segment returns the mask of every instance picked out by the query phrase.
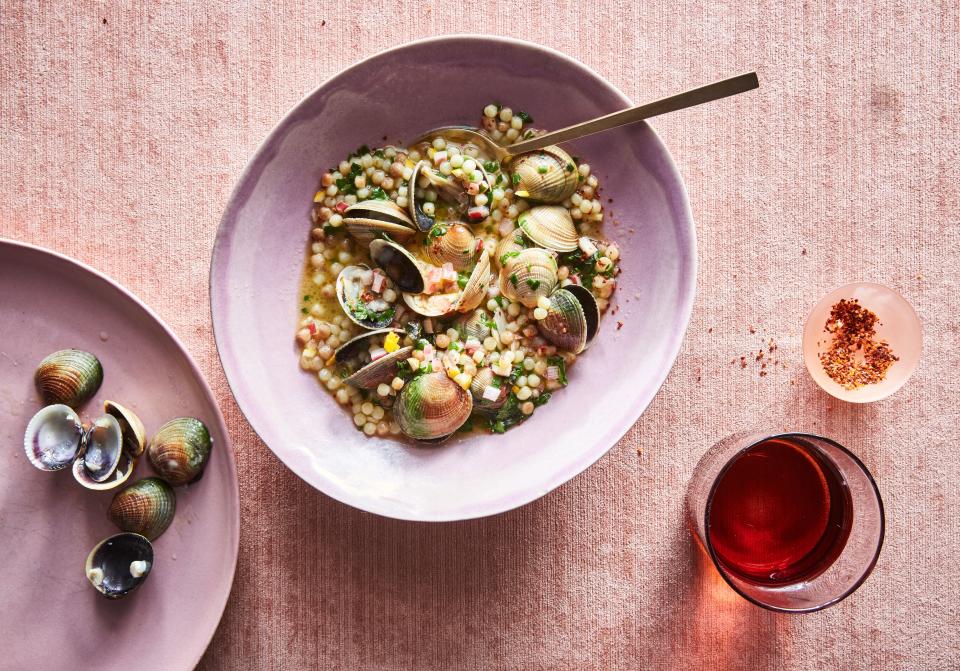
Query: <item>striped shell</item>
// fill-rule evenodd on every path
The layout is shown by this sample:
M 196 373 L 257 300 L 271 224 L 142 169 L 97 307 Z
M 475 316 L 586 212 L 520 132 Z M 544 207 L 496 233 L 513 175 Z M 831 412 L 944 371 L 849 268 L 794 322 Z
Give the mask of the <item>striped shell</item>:
M 123 437 L 123 450 L 133 457 L 139 457 L 145 449 L 146 443 L 146 434 L 144 426 L 138 416 L 129 409 L 115 402 L 107 400 L 104 404 L 104 411 L 115 418 L 119 423 Z
M 443 438 L 453 433 L 466 422 L 472 412 L 473 402 L 471 394 L 442 372 L 423 374 L 414 378 L 404 386 L 394 407 L 395 418 L 405 435 L 418 440 L 434 440 Z
M 595 335 L 598 327 L 599 317 L 596 301 L 590 291 L 582 287 L 571 291 L 569 286 L 556 290 L 550 297 L 551 304 L 546 318 L 538 322 L 539 333 L 548 341 L 560 349 L 577 354 L 583 351 Z
M 400 348 L 377 359 L 363 366 L 347 377 L 344 382 L 358 388 L 370 390 L 375 389 L 382 383 L 388 383 L 395 377 L 398 371 L 398 363 L 412 357 L 413 346 Z
M 152 467 L 157 474 L 171 485 L 176 486 L 187 484 L 199 478 L 209 457 L 212 446 L 212 440 L 208 429 L 200 420 L 189 417 L 173 419 L 163 425 L 152 439 L 146 451 Z
M 559 203 L 570 197 L 578 189 L 579 173 L 572 157 L 557 146 L 551 145 L 541 150 L 520 155 L 512 159 L 510 165 L 513 175 L 516 196 L 543 203 Z
M 425 272 L 427 268 L 425 264 L 414 257 L 406 248 L 392 241 L 378 239 L 371 242 L 369 246 L 371 260 L 382 269 L 385 274 L 401 292 L 421 293 L 426 285 Z
M 87 401 L 96 393 L 103 381 L 103 368 L 97 357 L 90 353 L 79 349 L 66 349 L 52 353 L 43 359 L 36 370 L 34 378 L 38 390 L 47 404 L 62 404 L 75 408 Z
M 544 205 L 534 207 L 520 214 L 518 218 L 518 225 L 528 239 L 538 246 L 558 252 L 569 252 L 577 249 L 579 239 L 575 225 L 569 212 L 565 207 Z
M 521 232 L 517 231 L 512 234 L 502 238 L 497 245 L 492 261 L 494 268 L 499 270 L 506 261 L 520 252 L 526 247 L 526 243 Z
M 483 309 L 478 309 L 459 318 L 454 325 L 464 341 L 470 338 L 475 339 L 481 342 L 491 334 L 491 329 L 488 324 L 489 316 Z
M 409 181 L 408 209 L 415 227 L 426 234 L 435 224 L 435 217 L 426 214 L 423 210 L 423 198 L 417 196 L 417 189 L 432 189 L 437 192 L 439 198 L 450 203 L 458 203 L 464 194 L 463 189 L 453 180 L 441 175 L 431 168 L 427 161 L 419 161 L 414 168 Z
M 556 261 L 551 253 L 541 248 L 530 248 L 523 250 L 516 256 L 510 258 L 500 271 L 499 286 L 501 293 L 512 301 L 517 301 L 530 308 L 535 308 L 540 297 L 549 296 L 558 283 Z
M 474 262 L 474 257 L 477 250 L 477 240 L 468 226 L 461 223 L 456 223 L 447 227 L 446 231 L 438 237 L 428 236 L 426 239 L 423 253 L 425 258 L 436 265 L 441 266 L 445 263 L 450 263 L 456 271 L 460 271 L 470 267 Z
M 64 469 L 74 461 L 80 449 L 84 433 L 79 417 L 71 408 L 63 404 L 48 405 L 36 413 L 27 425 L 24 438 L 24 449 L 27 457 L 31 464 L 40 470 L 55 471 Z
M 363 354 L 369 351 L 370 345 L 370 340 L 377 337 L 384 337 L 390 333 L 397 333 L 402 339 L 406 334 L 404 330 L 396 328 L 383 328 L 362 333 L 349 340 L 334 351 L 334 359 L 337 363 L 346 364 L 356 359 L 362 358 Z
M 140 534 L 152 541 L 161 535 L 169 526 L 173 520 L 176 508 L 176 497 L 173 489 L 160 478 L 150 477 L 138 481 L 115 494 L 108 509 L 108 517 L 120 530 Z
M 125 532 L 104 539 L 91 550 L 85 562 L 85 575 L 96 590 L 106 597 L 112 599 L 122 598 L 140 586 L 147 579 L 154 564 L 154 550 L 149 540 L 140 534 Z
M 474 402 L 474 409 L 479 412 L 486 414 L 490 414 L 494 413 L 504 405 L 508 396 L 509 385 L 505 383 L 499 386 L 499 397 L 495 400 L 489 400 L 484 397 L 484 393 L 489 386 L 494 382 L 496 376 L 490 367 L 484 367 L 478 370 L 471 383 L 470 389 Z
M 437 294 L 421 294 L 403 293 L 403 299 L 410 309 L 423 316 L 430 317 L 437 317 L 458 312 L 466 313 L 476 308 L 486 296 L 490 281 L 490 259 L 487 250 L 482 250 L 479 258 L 464 288 L 460 291 Z
M 383 234 L 387 234 L 393 239 L 403 242 L 412 239 L 416 232 L 414 225 L 407 213 L 394 202 L 390 200 L 365 200 L 346 208 L 343 213 L 343 224 L 347 231 L 356 239 L 361 242 L 367 243 Z

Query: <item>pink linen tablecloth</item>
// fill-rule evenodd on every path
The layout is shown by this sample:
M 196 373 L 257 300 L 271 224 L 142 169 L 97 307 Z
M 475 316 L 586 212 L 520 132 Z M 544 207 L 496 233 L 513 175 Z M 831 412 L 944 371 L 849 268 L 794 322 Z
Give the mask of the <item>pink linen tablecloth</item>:
M 267 2 L 53 3 L 2 1 L 0 14 L 0 234 L 68 253 L 118 279 L 152 306 L 182 338 L 216 391 L 235 445 L 242 500 L 242 538 L 236 582 L 221 625 L 201 665 L 202 669 L 663 669 L 696 668 L 944 669 L 960 667 L 958 438 L 960 142 L 960 17 L 956 3 L 797 3 L 672 2 L 512 3 L 436 2 Z M 228 391 L 212 338 L 206 289 L 209 254 L 229 191 L 258 143 L 291 105 L 334 72 L 383 48 L 426 35 L 480 30 L 534 40 L 579 58 L 637 101 L 755 68 L 761 77 L 761 91 L 653 121 L 687 180 L 700 243 L 698 296 L 679 362 L 650 408 L 616 447 L 589 471 L 534 504 L 490 519 L 441 525 L 403 523 L 352 510 L 311 489 L 284 467 L 250 430 Z M 800 617 L 767 613 L 734 596 L 700 561 L 683 523 L 683 494 L 692 466 L 713 441 L 736 430 L 760 426 L 806 429 L 833 436 L 857 452 L 877 476 L 888 514 L 887 540 L 875 572 L 862 589 L 832 610 Z M 903 390 L 889 400 L 865 406 L 843 405 L 817 389 L 801 366 L 799 333 L 811 303 L 831 288 L 855 280 L 876 280 L 902 291 L 924 320 L 925 348 L 920 370 Z M 738 365 L 772 337 L 785 364 L 761 378 L 758 365 Z

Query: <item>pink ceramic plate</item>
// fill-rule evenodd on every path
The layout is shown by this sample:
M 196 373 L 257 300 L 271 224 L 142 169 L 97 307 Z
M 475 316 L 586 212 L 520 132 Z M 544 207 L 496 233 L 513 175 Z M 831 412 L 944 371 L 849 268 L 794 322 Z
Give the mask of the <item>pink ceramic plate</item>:
M 0 646 L 0 669 L 188 669 L 197 664 L 219 621 L 231 587 L 238 550 L 239 509 L 235 465 L 223 419 L 201 374 L 176 338 L 148 308 L 111 280 L 65 257 L 34 247 L 10 241 L 0 241 L 0 444 Z M 123 600 L 112 602 L 99 595 L 88 583 L 82 570 L 87 553 L 100 540 L 117 531 L 104 514 L 114 492 L 91 492 L 79 487 L 68 471 L 42 472 L 30 465 L 23 452 L 23 434 L 28 420 L 43 405 L 33 385 L 33 369 L 46 354 L 65 347 L 78 347 L 97 354 L 106 371 L 100 392 L 80 410 L 84 420 L 99 415 L 104 398 L 119 401 L 137 411 L 150 435 L 167 419 L 190 414 L 207 423 L 215 442 L 209 464 L 200 482 L 177 490 L 178 508 L 173 524 L 155 543 L 155 567 L 146 584 Z M 151 474 L 146 460 L 141 460 L 133 479 Z
M 216 338 L 225 371 L 240 406 L 252 425 L 279 458 L 309 483 L 341 501 L 380 514 L 415 520 L 451 520 L 489 515 L 529 502 L 578 474 L 610 449 L 646 408 L 673 365 L 690 315 L 695 285 L 695 234 L 684 187 L 666 148 L 647 125 L 640 124 L 568 144 L 571 154 L 583 156 L 599 175 L 613 216 L 606 230 L 622 247 L 622 274 L 614 303 L 619 311 L 606 317 L 591 349 L 572 368 L 569 387 L 559 393 L 528 422 L 502 436 L 458 436 L 438 447 L 417 447 L 392 440 L 365 438 L 313 377 L 300 371 L 293 340 L 299 307 L 298 289 L 311 226 L 309 212 L 321 173 L 360 145 L 412 138 L 433 127 L 476 122 L 484 106 L 495 99 L 532 114 L 538 127 L 553 129 L 629 106 L 628 98 L 583 65 L 555 51 L 516 40 L 475 36 L 450 36 L 408 44 L 374 56 L 337 75 L 309 95 L 282 120 L 253 157 L 229 203 L 218 234 L 211 267 L 211 299 Z

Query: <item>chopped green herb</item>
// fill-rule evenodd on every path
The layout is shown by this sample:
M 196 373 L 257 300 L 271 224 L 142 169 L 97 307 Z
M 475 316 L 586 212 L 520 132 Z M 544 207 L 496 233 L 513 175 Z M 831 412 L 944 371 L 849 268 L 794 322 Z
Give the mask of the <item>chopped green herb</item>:
M 494 301 L 498 304 L 500 308 L 505 308 L 504 304 L 505 300 L 503 296 L 498 294 L 498 295 L 494 297 Z
M 566 171 L 569 173 L 573 172 L 576 169 L 573 163 L 567 163 L 566 167 Z
M 500 167 L 499 161 L 491 160 L 483 163 L 484 170 L 489 173 L 494 173 L 498 171 Z
M 356 156 L 362 156 L 370 153 L 370 148 L 366 144 L 359 146 L 356 152 Z
M 435 224 L 430 230 L 428 235 L 432 238 L 436 238 L 441 237 L 447 233 L 447 227 L 437 224 Z
M 423 351 L 430 342 L 424 338 L 420 338 L 415 345 L 415 350 Z
M 359 301 L 357 301 L 350 305 L 351 312 L 358 321 L 380 324 L 391 321 L 397 309 L 392 306 L 382 311 L 374 311 L 369 309 L 366 305 Z
M 374 156 L 380 158 L 385 158 L 385 154 L 383 150 L 384 149 L 378 149 L 372 153 Z
M 303 298 L 304 301 L 309 301 L 311 300 L 311 296 L 308 294 L 309 295 L 304 295 Z
M 351 168 L 349 173 L 340 179 L 336 180 L 336 184 L 339 192 L 347 195 L 356 193 L 355 178 L 361 176 L 363 173 L 363 167 L 358 163 L 351 163 Z
M 555 366 L 558 370 L 558 376 L 557 381 L 566 387 L 568 383 L 565 366 L 565 360 L 559 356 L 548 357 L 547 362 L 549 366 Z
M 505 253 L 501 255 L 499 260 L 501 265 L 505 265 L 508 260 L 515 257 L 519 256 L 520 252 L 516 251 L 511 251 Z
M 469 279 L 470 275 L 469 273 L 462 272 L 458 272 L 457 285 L 461 290 L 465 288 Z
M 538 289 L 541 284 L 541 280 L 530 278 L 529 277 L 526 281 L 527 286 L 532 290 L 535 291 Z
M 389 196 L 384 191 L 381 187 L 377 186 L 370 193 L 369 198 L 375 200 L 389 200 Z
M 514 185 L 518 185 L 520 183 L 521 179 L 520 175 L 517 173 L 513 173 L 512 177 L 512 181 Z
M 308 309 L 304 307 L 304 308 L 301 309 L 301 312 L 305 315 L 309 314 L 309 313 Z
M 552 394 L 549 392 L 543 392 L 537 397 L 532 400 L 536 408 L 546 404 L 550 399 Z
M 541 174 L 546 174 L 548 171 L 548 166 L 544 164 L 540 164 L 538 167 L 538 173 Z
M 514 287 L 517 287 L 518 283 L 517 273 L 512 273 L 509 278 L 509 279 L 511 283 Z
M 514 115 L 518 117 L 525 123 L 533 123 L 534 121 L 532 117 L 526 112 L 521 110 L 514 113 Z
M 483 322 L 486 327 L 491 330 L 495 329 L 497 328 L 496 323 L 493 319 L 484 319 Z

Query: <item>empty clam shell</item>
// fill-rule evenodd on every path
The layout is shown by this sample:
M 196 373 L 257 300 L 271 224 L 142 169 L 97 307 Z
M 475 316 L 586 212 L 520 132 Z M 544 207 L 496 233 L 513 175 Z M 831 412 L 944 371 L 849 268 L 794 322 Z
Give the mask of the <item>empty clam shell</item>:
M 518 224 L 524 235 L 536 245 L 551 250 L 559 252 L 569 252 L 577 249 L 579 240 L 577 231 L 571 215 L 565 207 L 558 206 L 540 205 L 519 214 Z
M 545 249 L 537 248 L 528 248 L 521 251 L 515 256 L 508 259 L 500 271 L 499 287 L 502 294 L 513 301 L 517 301 L 530 308 L 536 307 L 540 297 L 549 296 L 557 284 L 557 265 L 553 255 Z
M 190 416 L 169 421 L 160 428 L 149 443 L 146 452 L 154 471 L 171 485 L 176 486 L 187 484 L 199 478 L 211 452 L 212 440 L 208 428 L 199 420 Z
M 75 408 L 87 401 L 98 391 L 103 379 L 103 368 L 97 357 L 90 353 L 79 349 L 64 349 L 51 354 L 42 360 L 35 372 L 35 385 L 47 404 L 62 404 Z
M 104 404 L 104 411 L 115 418 L 119 423 L 123 438 L 123 449 L 133 457 L 139 457 L 145 448 L 146 442 L 146 434 L 144 426 L 141 420 L 133 411 L 118 403 L 107 400 Z
M 394 306 L 386 302 L 382 297 L 371 292 L 373 274 L 370 268 L 364 265 L 357 265 L 344 267 L 336 279 L 336 292 L 338 300 L 345 314 L 355 323 L 367 329 L 378 329 L 386 327 L 393 321 L 396 311 Z
M 585 347 L 588 347 L 595 337 L 599 327 L 600 317 L 600 311 L 595 297 L 591 290 L 581 285 L 572 284 L 564 287 L 564 290 L 569 292 L 576 298 L 584 312 L 587 327 Z
M 385 234 L 396 240 L 403 242 L 412 239 L 416 232 L 413 223 L 405 211 L 390 200 L 365 200 L 346 208 L 343 213 L 343 224 L 346 230 L 357 240 L 366 243 Z
M 108 517 L 120 530 L 140 534 L 152 541 L 161 535 L 169 526 L 174 518 L 176 507 L 176 497 L 173 489 L 165 482 L 159 478 L 151 477 L 137 481 L 115 494 L 108 509 Z
M 400 291 L 405 292 L 419 293 L 423 292 L 426 284 L 425 272 L 426 266 L 412 255 L 406 248 L 392 241 L 377 239 L 370 243 L 369 250 L 372 261 L 378 265 Z
M 140 534 L 125 532 L 104 539 L 91 550 L 85 562 L 85 575 L 96 590 L 108 598 L 113 599 L 122 598 L 140 586 L 147 578 L 154 564 L 154 553 L 152 545 L 148 539 Z
M 352 386 L 362 389 L 376 389 L 380 384 L 389 382 L 397 375 L 399 362 L 404 361 L 412 356 L 413 346 L 407 346 L 387 354 L 363 366 L 347 377 L 344 382 Z
M 470 228 L 461 223 L 455 223 L 446 227 L 445 231 L 439 236 L 430 235 L 425 240 L 423 253 L 426 259 L 439 266 L 449 262 L 457 272 L 473 265 L 475 255 L 477 251 L 477 240 Z
M 424 374 L 414 378 L 406 384 L 400 394 L 394 407 L 395 418 L 405 435 L 418 440 L 436 440 L 450 435 L 466 422 L 472 411 L 473 402 L 471 394 L 442 372 Z
M 80 449 L 84 431 L 78 416 L 71 408 L 63 404 L 54 404 L 43 408 L 33 416 L 26 429 L 24 439 L 24 449 L 29 462 L 40 470 L 53 471 L 64 469 L 74 461 Z
M 552 145 L 541 150 L 520 155 L 510 161 L 516 196 L 544 203 L 559 203 L 572 195 L 579 186 L 579 173 L 572 157 L 559 147 Z
M 370 349 L 370 341 L 378 337 L 384 337 L 390 333 L 397 333 L 402 339 L 406 334 L 402 329 L 394 328 L 384 328 L 365 332 L 351 339 L 336 349 L 334 353 L 334 358 L 337 363 L 343 364 L 360 357 Z

